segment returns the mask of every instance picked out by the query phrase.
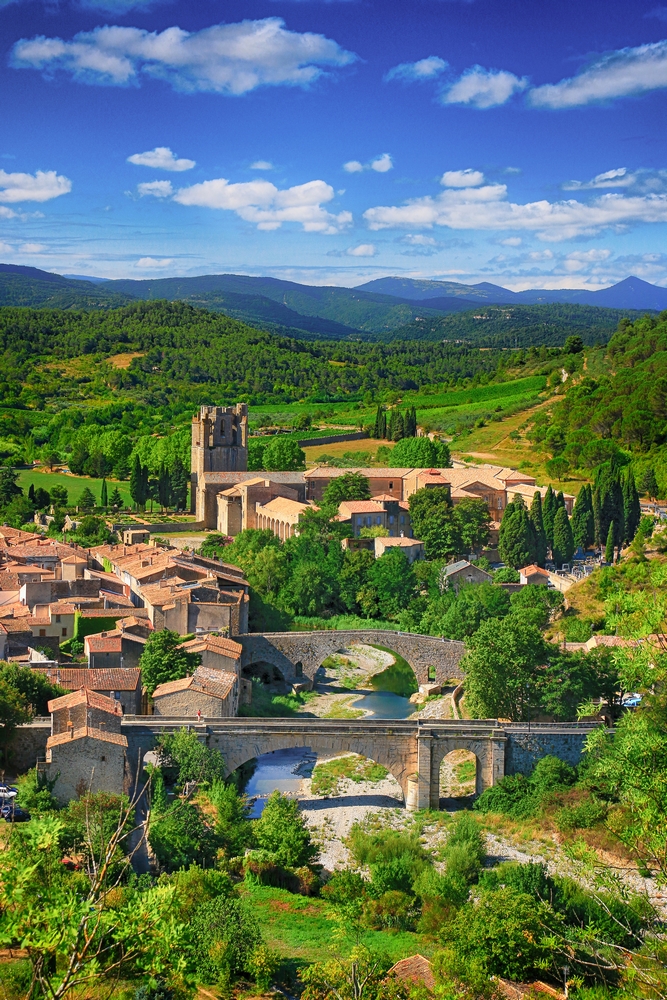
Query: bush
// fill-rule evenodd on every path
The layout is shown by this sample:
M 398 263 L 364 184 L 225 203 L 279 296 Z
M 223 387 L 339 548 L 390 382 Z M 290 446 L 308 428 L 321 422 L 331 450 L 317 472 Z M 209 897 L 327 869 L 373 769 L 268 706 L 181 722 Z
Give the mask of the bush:
M 368 900 L 365 910 L 365 920 L 369 927 L 378 930 L 387 930 L 396 932 L 414 929 L 418 916 L 418 911 L 413 897 L 402 891 L 392 890 L 385 893 L 377 899 Z
M 55 784 L 55 780 L 49 781 L 45 774 L 38 772 L 35 767 L 25 774 L 19 777 L 17 782 L 18 794 L 17 799 L 20 806 L 37 815 L 43 813 L 58 810 L 58 805 L 52 794 L 52 790 Z
M 535 815 L 551 792 L 571 786 L 576 780 L 576 770 L 568 764 L 558 758 L 548 755 L 538 761 L 529 779 L 520 774 L 503 777 L 498 784 L 484 791 L 474 804 L 473 808 L 483 813 L 498 812 L 516 819 L 526 818 Z
M 506 583 L 519 583 L 520 577 L 518 570 L 511 567 L 502 567 L 493 573 L 493 582 L 497 584 Z
M 247 972 L 252 975 L 252 956 L 262 943 L 259 926 L 249 907 L 239 899 L 220 896 L 201 905 L 195 912 L 191 923 L 195 962 L 199 979 L 204 983 L 228 982 L 232 976 Z
M 259 819 L 254 822 L 254 834 L 258 847 L 274 860 L 275 864 L 288 868 L 297 868 L 312 862 L 319 852 L 312 842 L 309 829 L 299 809 L 297 801 L 289 799 L 275 790 L 269 797 Z
M 413 862 L 426 860 L 426 855 L 418 836 L 405 832 L 377 826 L 377 822 L 372 817 L 364 821 L 354 823 L 345 842 L 357 865 L 368 866 L 378 862 L 386 862 L 403 857 L 409 857 Z
M 556 824 L 561 833 L 580 829 L 588 829 L 604 821 L 606 817 L 608 809 L 605 804 L 595 799 L 591 798 L 581 803 L 573 806 L 566 806 L 556 813 Z
M 374 896 L 379 897 L 388 892 L 397 891 L 404 893 L 410 892 L 414 876 L 414 861 L 409 855 L 402 855 L 388 861 L 375 863 L 370 866 L 371 880 L 371 890 Z
M 194 863 L 205 865 L 212 862 L 216 854 L 216 841 L 212 830 L 203 820 L 196 806 L 189 801 L 177 800 L 149 826 L 149 842 L 161 867 L 168 871 L 184 868 Z

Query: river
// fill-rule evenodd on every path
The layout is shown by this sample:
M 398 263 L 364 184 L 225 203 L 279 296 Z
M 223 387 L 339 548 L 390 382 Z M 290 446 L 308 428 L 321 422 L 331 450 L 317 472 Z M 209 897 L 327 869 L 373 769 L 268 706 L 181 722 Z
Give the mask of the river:
M 302 778 L 310 777 L 318 757 L 309 748 L 295 747 L 265 754 L 257 758 L 254 771 L 244 784 L 243 790 L 253 802 L 251 814 L 253 819 L 260 815 L 266 800 L 273 790 L 278 790 L 284 794 L 296 794 L 299 790 Z M 405 719 L 415 711 L 415 706 L 407 698 L 385 691 L 372 691 L 361 695 L 350 705 L 355 709 L 364 709 L 367 718 L 386 719 Z

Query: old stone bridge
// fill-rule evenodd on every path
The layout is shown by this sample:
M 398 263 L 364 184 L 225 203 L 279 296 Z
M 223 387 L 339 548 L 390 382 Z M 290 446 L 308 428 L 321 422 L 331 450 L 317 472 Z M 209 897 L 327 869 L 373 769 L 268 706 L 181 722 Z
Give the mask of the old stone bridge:
M 197 733 L 202 741 L 222 752 L 229 774 L 249 760 L 274 750 L 306 746 L 324 757 L 346 752 L 359 753 L 385 766 L 401 785 L 407 809 L 438 808 L 440 795 L 440 768 L 445 757 L 454 750 L 466 749 L 476 756 L 476 789 L 478 794 L 496 783 L 506 774 L 529 773 L 541 757 L 552 754 L 575 765 L 580 758 L 584 741 L 597 723 L 507 724 L 494 720 L 456 721 L 362 720 L 356 721 L 312 719 L 216 719 L 200 720 L 129 716 L 122 720 L 122 733 L 128 737 L 128 763 L 136 767 L 145 752 L 153 747 L 157 735 L 186 726 Z
M 320 631 L 273 633 L 251 633 L 233 637 L 243 646 L 242 667 L 247 676 L 252 675 L 254 667 L 259 675 L 267 666 L 276 670 L 287 683 L 312 682 L 319 667 L 328 656 L 353 644 L 378 645 L 398 654 L 411 666 L 420 684 L 431 683 L 442 684 L 450 680 L 458 681 L 464 677 L 459 665 L 465 650 L 464 642 L 390 630 L 351 630 L 347 631 L 324 630 Z

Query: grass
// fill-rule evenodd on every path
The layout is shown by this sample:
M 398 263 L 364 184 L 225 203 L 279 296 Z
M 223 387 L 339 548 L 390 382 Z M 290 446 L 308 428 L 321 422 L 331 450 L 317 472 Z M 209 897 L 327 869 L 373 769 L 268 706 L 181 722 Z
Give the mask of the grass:
M 332 707 L 321 717 L 327 719 L 345 719 L 350 720 L 359 718 L 364 716 L 364 711 L 361 709 L 354 709 L 348 706 L 353 697 L 345 699 L 341 699 L 335 702 Z
M 285 890 L 261 886 L 244 889 L 252 904 L 253 910 L 268 946 L 279 952 L 283 957 L 309 962 L 323 961 L 336 955 L 348 956 L 356 943 L 351 939 L 337 937 L 336 925 L 328 916 L 325 902 L 321 899 L 294 895 Z M 434 949 L 416 933 L 408 932 L 389 933 L 382 931 L 366 931 L 362 936 L 362 943 L 374 951 L 384 953 L 394 962 L 419 952 L 428 957 Z
M 20 470 L 18 476 L 18 485 L 27 492 L 31 484 L 36 488 L 40 487 L 48 491 L 55 486 L 65 487 L 68 491 L 68 503 L 75 506 L 86 487 L 90 488 L 99 502 L 101 489 L 101 480 L 54 472 L 39 468 L 31 470 Z M 107 487 L 109 496 L 115 488 L 118 488 L 126 505 L 130 506 L 132 502 L 130 494 L 129 482 L 125 482 L 107 479 Z
M 394 658 L 394 663 L 372 677 L 371 684 L 375 690 L 390 692 L 408 698 L 414 693 L 418 691 L 418 685 L 416 677 L 412 668 L 405 660 L 392 650 L 385 647 L 373 644 L 374 648 L 390 653 Z
M 340 790 L 340 781 L 349 780 L 355 783 L 369 782 L 374 783 L 381 781 L 390 773 L 381 765 L 373 761 L 355 754 L 351 754 L 344 757 L 337 758 L 317 765 L 313 771 L 311 789 L 314 794 L 321 795 L 337 795 Z
M 262 682 L 253 680 L 252 685 L 252 700 L 250 705 L 240 706 L 238 715 L 244 717 L 284 718 L 304 714 L 300 711 L 309 700 L 317 695 L 312 692 L 305 692 L 298 694 L 276 694 L 268 690 Z

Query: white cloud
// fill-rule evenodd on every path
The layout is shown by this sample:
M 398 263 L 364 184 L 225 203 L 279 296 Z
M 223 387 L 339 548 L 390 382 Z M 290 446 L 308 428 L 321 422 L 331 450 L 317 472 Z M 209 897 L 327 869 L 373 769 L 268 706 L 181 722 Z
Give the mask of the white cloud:
M 346 251 L 347 255 L 355 257 L 374 257 L 377 253 L 377 247 L 373 244 L 362 244 L 355 247 L 348 248 Z
M 591 180 L 587 182 L 582 182 L 574 180 L 567 182 L 563 185 L 563 190 L 601 189 L 608 188 L 622 188 L 630 186 L 636 182 L 636 176 L 628 171 L 627 168 L 616 168 L 597 175 Z
M 443 186 L 451 188 L 467 188 L 480 186 L 485 182 L 485 178 L 482 172 L 469 168 L 464 170 L 447 171 L 443 174 L 440 182 Z
M 512 175 L 519 174 L 522 172 L 521 168 L 512 166 L 507 166 L 503 172 L 508 175 Z
M 509 247 L 519 247 L 522 243 L 522 239 L 519 237 L 509 237 L 500 241 L 501 245 Z
M 370 164 L 370 168 L 376 172 L 385 173 L 393 168 L 393 164 L 391 154 L 385 153 L 375 159 Z
M 187 92 L 208 91 L 230 95 L 241 95 L 262 86 L 307 86 L 323 74 L 323 66 L 342 67 L 358 58 L 321 34 L 289 32 L 280 17 L 231 24 L 219 24 L 194 32 L 187 32 L 175 26 L 158 33 L 132 27 L 106 26 L 79 33 L 70 41 L 42 36 L 19 40 L 14 46 L 11 59 L 13 67 L 40 69 L 49 74 L 62 70 L 81 83 L 120 86 L 140 85 L 143 76 L 164 79 L 176 90 Z
M 611 250 L 599 248 L 586 251 L 577 251 L 567 254 L 563 260 L 561 265 L 566 272 L 571 273 L 589 269 L 592 265 L 607 261 L 611 255 Z
M 140 183 L 137 188 L 140 197 L 151 196 L 158 198 L 167 198 L 174 194 L 171 181 L 167 180 L 157 180 L 152 182 Z
M 555 84 L 548 84 L 532 89 L 527 96 L 532 107 L 542 107 L 555 109 L 577 107 L 600 101 L 606 101 L 616 98 L 637 95 L 648 91 L 667 87 L 667 40 L 630 48 L 625 48 L 604 55 L 572 78 L 564 79 Z
M 159 259 L 148 256 L 139 259 L 135 265 L 138 268 L 148 270 L 156 270 L 170 268 L 174 263 L 174 258 L 163 258 Z
M 393 168 L 393 160 L 391 154 L 384 153 L 365 164 L 357 160 L 352 160 L 343 164 L 343 169 L 349 173 L 358 173 L 370 169 L 376 172 L 385 173 Z
M 437 245 L 437 241 L 432 237 L 421 234 L 408 234 L 402 238 L 401 242 L 413 246 L 426 246 L 431 247 Z
M 396 79 L 408 82 L 422 81 L 437 78 L 447 67 L 449 63 L 437 56 L 430 56 L 413 63 L 402 63 L 390 69 L 384 77 L 385 81 L 390 81 Z
M 195 167 L 196 161 L 184 158 L 177 158 L 169 147 L 156 147 L 155 149 L 142 153 L 133 154 L 127 158 L 127 161 L 133 164 L 173 172 L 181 172 L 186 171 Z
M 27 254 L 39 254 L 48 249 L 46 245 L 38 243 L 23 243 L 19 248 L 19 252 Z
M 244 221 L 255 223 L 260 230 L 275 230 L 286 222 L 300 223 L 304 231 L 331 234 L 347 227 L 352 221 L 352 215 L 348 212 L 342 212 L 337 215 L 328 212 L 323 206 L 334 198 L 334 189 L 324 181 L 316 180 L 282 190 L 267 180 L 258 180 L 242 183 L 231 183 L 223 177 L 180 189 L 173 197 L 179 204 L 234 211 Z
M 8 219 L 17 218 L 17 213 L 3 205 L 0 205 L 0 218 Z
M 31 201 L 44 202 L 70 192 L 72 188 L 72 182 L 67 178 L 61 175 L 57 175 L 55 171 L 37 171 L 34 175 L 23 173 L 10 173 L 0 170 L 0 202 L 16 203 L 24 201 Z
M 457 230 L 514 230 L 535 232 L 541 239 L 562 240 L 584 235 L 592 235 L 608 227 L 624 228 L 635 223 L 667 222 L 667 195 L 626 196 L 618 193 L 606 193 L 587 203 L 571 200 L 552 202 L 545 200 L 524 204 L 508 202 L 506 184 L 488 184 L 481 187 L 444 191 L 436 197 L 428 196 L 410 200 L 399 206 L 379 206 L 366 210 L 364 217 L 371 230 L 390 228 L 429 228 L 441 226 Z
M 273 165 L 270 161 L 264 160 L 257 160 L 250 165 L 250 169 L 262 171 L 269 171 L 274 169 Z
M 439 99 L 444 104 L 462 104 L 481 109 L 486 109 L 504 104 L 517 92 L 524 90 L 528 82 L 526 78 L 519 78 L 510 72 L 502 70 L 487 70 L 476 64 L 464 72 L 456 82 L 442 92 Z

